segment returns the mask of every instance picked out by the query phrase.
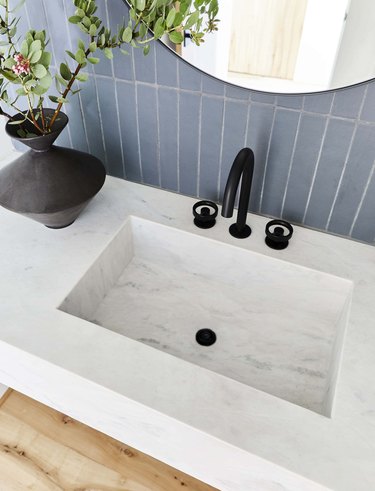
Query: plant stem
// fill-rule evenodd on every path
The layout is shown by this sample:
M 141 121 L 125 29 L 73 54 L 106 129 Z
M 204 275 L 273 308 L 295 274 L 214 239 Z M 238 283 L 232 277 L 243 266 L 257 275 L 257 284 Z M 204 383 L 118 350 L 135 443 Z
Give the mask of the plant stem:
M 62 98 L 65 99 L 69 93 L 82 67 L 82 65 L 78 64 L 75 71 L 72 76 L 65 90 L 62 95 Z M 60 102 L 57 107 L 50 121 L 47 129 L 50 130 L 59 114 L 63 105 L 63 102 Z M 87 49 L 85 53 L 86 59 L 90 53 L 90 49 Z
M 44 134 L 44 132 L 37 122 L 34 115 L 32 104 L 30 97 L 30 96 L 27 92 L 27 97 L 29 108 L 29 113 L 31 117 L 32 121 L 33 124 L 38 131 L 42 134 Z

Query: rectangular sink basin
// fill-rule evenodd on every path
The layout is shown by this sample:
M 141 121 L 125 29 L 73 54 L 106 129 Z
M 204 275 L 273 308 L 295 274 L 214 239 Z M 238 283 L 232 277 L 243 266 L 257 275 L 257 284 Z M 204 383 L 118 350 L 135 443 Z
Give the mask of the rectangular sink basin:
M 326 416 L 331 416 L 344 336 L 350 306 L 352 283 L 343 279 L 199 236 L 135 217 L 129 217 L 123 227 L 61 304 L 60 310 L 76 316 L 175 356 Z M 196 342 L 196 332 L 201 329 L 212 329 L 216 335 L 216 342 L 210 346 L 202 346 Z

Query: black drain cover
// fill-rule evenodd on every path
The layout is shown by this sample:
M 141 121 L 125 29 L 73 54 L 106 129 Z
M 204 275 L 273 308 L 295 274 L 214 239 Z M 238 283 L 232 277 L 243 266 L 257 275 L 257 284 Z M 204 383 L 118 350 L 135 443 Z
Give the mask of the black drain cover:
M 210 329 L 204 328 L 206 329 L 200 329 L 196 334 L 196 340 L 200 345 L 205 346 L 210 346 L 215 343 L 217 338 L 215 332 Z

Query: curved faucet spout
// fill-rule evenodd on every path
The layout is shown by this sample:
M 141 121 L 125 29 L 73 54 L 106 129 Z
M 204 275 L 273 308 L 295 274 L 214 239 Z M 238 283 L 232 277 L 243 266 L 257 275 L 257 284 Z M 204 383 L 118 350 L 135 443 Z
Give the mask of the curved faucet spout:
M 237 191 L 241 177 L 242 177 L 238 210 L 237 219 L 236 223 L 230 226 L 230 234 L 238 238 L 247 238 L 251 233 L 251 229 L 246 223 L 254 168 L 254 154 L 252 150 L 248 148 L 244 148 L 239 152 L 234 161 L 231 168 L 226 185 L 223 198 L 222 211 L 221 213 L 223 217 L 232 217 L 234 208 L 234 204 Z

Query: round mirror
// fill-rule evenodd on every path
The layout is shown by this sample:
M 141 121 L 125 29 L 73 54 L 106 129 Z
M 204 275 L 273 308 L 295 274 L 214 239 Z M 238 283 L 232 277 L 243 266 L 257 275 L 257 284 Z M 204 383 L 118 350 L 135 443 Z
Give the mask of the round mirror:
M 205 72 L 223 80 L 240 86 L 263 91 L 283 93 L 301 93 L 321 91 L 343 87 L 375 78 L 375 0 L 219 0 L 219 30 L 206 36 L 204 44 L 198 47 L 190 41 L 188 31 L 184 33 L 184 44 L 171 47 L 187 61 Z

